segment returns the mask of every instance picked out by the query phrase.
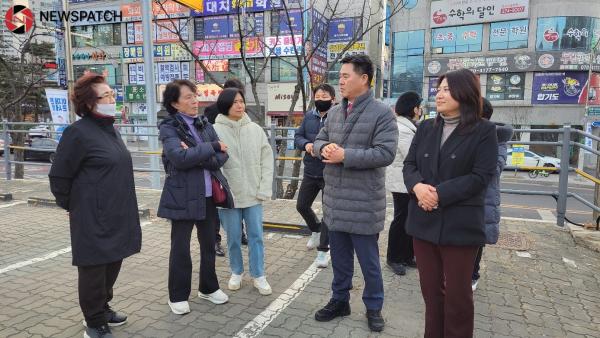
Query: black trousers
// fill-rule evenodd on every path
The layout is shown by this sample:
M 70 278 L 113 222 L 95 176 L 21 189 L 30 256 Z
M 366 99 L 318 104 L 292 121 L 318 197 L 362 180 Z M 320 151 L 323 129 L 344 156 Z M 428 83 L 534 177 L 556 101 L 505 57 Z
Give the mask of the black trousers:
M 187 301 L 191 291 L 192 262 L 190 251 L 190 243 L 192 230 L 195 224 L 197 231 L 197 237 L 200 244 L 200 252 L 199 291 L 206 294 L 212 293 L 218 290 L 219 286 L 215 268 L 215 230 L 217 209 L 211 198 L 206 198 L 206 218 L 203 220 L 173 220 L 171 231 L 171 245 L 169 265 L 169 277 L 168 281 L 169 297 L 171 302 Z
M 108 303 L 113 299 L 113 288 L 119 273 L 122 264 L 122 260 L 111 263 L 91 266 L 78 266 L 78 284 L 79 302 L 86 322 L 88 327 L 98 327 L 108 323 L 106 314 L 110 307 Z
M 220 227 L 221 229 L 220 219 L 217 211 L 216 218 L 216 223 L 215 227 L 216 237 L 216 243 L 221 243 L 222 238 L 220 234 Z
M 402 263 L 414 258 L 413 241 L 412 237 L 406 233 L 405 226 L 408 214 L 408 206 L 410 198 L 409 194 L 405 193 L 399 193 L 393 192 L 394 216 L 389 229 L 387 253 L 387 261 L 393 263 Z
M 480 263 L 482 256 L 484 246 L 481 246 L 478 251 L 477 254 L 475 261 L 473 274 L 472 275 L 472 280 L 478 280 L 480 277 L 479 270 L 480 272 Z
M 314 178 L 304 175 L 298 194 L 297 204 L 296 206 L 297 210 L 303 218 L 312 232 L 320 232 L 320 243 L 316 250 L 327 252 L 329 249 L 329 236 L 327 227 L 323 220 L 319 220 L 315 213 L 312 209 L 312 205 L 318 194 L 324 187 L 324 178 Z

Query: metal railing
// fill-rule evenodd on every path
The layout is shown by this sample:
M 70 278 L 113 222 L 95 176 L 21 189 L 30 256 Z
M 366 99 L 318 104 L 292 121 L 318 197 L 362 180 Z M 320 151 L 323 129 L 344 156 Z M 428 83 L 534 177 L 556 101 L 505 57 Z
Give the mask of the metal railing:
M 566 216 L 567 200 L 570 196 L 596 212 L 600 212 L 600 207 L 576 193 L 568 191 L 569 172 L 574 171 L 583 177 L 593 182 L 597 185 L 600 184 L 600 179 L 575 168 L 569 166 L 570 147 L 579 147 L 580 151 L 585 150 L 600 157 L 600 150 L 570 140 L 573 133 L 600 142 L 600 137 L 576 129 L 572 129 L 570 125 L 566 125 L 561 128 L 555 129 L 515 129 L 515 133 L 536 133 L 557 134 L 563 138 L 558 141 L 511 141 L 507 144 L 532 145 L 541 145 L 561 147 L 560 168 L 521 166 L 507 166 L 506 169 L 537 170 L 559 171 L 558 191 L 541 191 L 506 189 L 501 189 L 502 193 L 526 195 L 550 196 L 556 198 L 557 225 L 564 226 Z M 12 165 L 17 164 L 36 166 L 50 166 L 50 163 L 28 162 L 11 160 L 9 155 L 10 149 L 18 149 L 42 152 L 47 152 L 52 150 L 30 147 L 18 147 L 9 145 L 9 133 L 29 133 L 29 130 L 16 128 L 29 126 L 40 125 L 41 123 L 13 122 L 0 122 L 2 126 L 2 137 L 4 141 L 4 162 L 6 179 L 10 180 L 12 176 Z M 297 177 L 277 175 L 277 161 L 295 161 L 303 159 L 299 157 L 278 156 L 278 141 L 282 147 L 286 147 L 289 140 L 295 140 L 291 137 L 277 136 L 278 132 L 286 133 L 297 128 L 291 127 L 279 127 L 272 125 L 264 128 L 267 135 L 273 152 L 274 163 L 272 190 L 274 199 L 276 198 L 277 188 L 277 182 L 283 180 L 302 180 L 301 176 Z M 146 137 L 158 137 L 156 126 L 144 124 L 115 124 L 116 127 L 123 128 L 124 132 L 120 132 L 121 136 Z M 149 172 L 158 177 L 164 171 L 160 168 L 133 167 L 135 172 Z M 133 154 L 138 154 L 144 156 L 157 156 L 161 154 L 161 150 L 129 150 Z M 129 128 L 146 128 L 157 132 L 149 133 L 129 132 Z M 65 124 L 42 123 L 48 126 L 65 126 Z M 60 131 L 47 131 L 51 135 L 60 134 Z M 160 188 L 155 185 L 153 181 L 153 188 Z M 9 126 L 13 126 L 12 130 Z

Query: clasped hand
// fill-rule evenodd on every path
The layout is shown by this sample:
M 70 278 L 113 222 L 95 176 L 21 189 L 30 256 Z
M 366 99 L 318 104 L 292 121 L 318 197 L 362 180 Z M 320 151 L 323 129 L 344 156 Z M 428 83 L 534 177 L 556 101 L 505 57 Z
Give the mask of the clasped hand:
M 334 164 L 343 162 L 345 157 L 345 153 L 344 149 L 340 146 L 334 143 L 331 143 L 322 148 L 321 155 L 324 159 L 323 162 L 325 163 Z
M 436 188 L 430 185 L 422 183 L 418 183 L 413 187 L 413 191 L 417 198 L 419 207 L 428 212 L 438 208 L 439 199 Z

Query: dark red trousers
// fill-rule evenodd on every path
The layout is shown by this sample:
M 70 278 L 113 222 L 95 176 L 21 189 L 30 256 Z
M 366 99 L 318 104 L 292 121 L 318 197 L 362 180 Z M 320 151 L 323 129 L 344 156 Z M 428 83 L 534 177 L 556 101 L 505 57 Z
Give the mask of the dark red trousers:
M 471 280 L 474 263 L 479 246 L 452 246 L 438 245 L 414 238 L 414 250 L 418 267 L 421 289 L 426 307 L 425 324 L 425 338 L 466 338 L 473 337 L 474 321 L 474 312 L 473 295 L 471 287 Z

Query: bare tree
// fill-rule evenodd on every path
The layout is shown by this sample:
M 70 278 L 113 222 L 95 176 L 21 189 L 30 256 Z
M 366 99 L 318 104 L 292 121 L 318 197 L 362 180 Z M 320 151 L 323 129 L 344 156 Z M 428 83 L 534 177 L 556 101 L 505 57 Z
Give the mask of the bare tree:
M 0 45 L 14 50 L 17 57 L 11 58 L 0 54 L 0 118 L 15 122 L 24 122 L 23 104 L 32 96 L 36 96 L 41 89 L 41 84 L 55 73 L 47 73 L 43 66 L 45 62 L 54 59 L 52 45 L 48 43 L 38 43 L 35 38 L 49 35 L 45 32 L 38 32 L 35 24 L 30 32 L 22 37 L 15 35 L 14 40 L 18 44 L 12 44 L 5 41 L 0 41 Z M 25 132 L 15 133 L 13 140 L 17 146 L 24 146 Z M 23 164 L 15 164 L 15 178 L 23 178 L 24 174 Z M 15 161 L 23 161 L 24 155 L 23 150 L 17 148 L 15 155 Z M 11 128 L 24 130 L 25 126 L 12 126 Z

